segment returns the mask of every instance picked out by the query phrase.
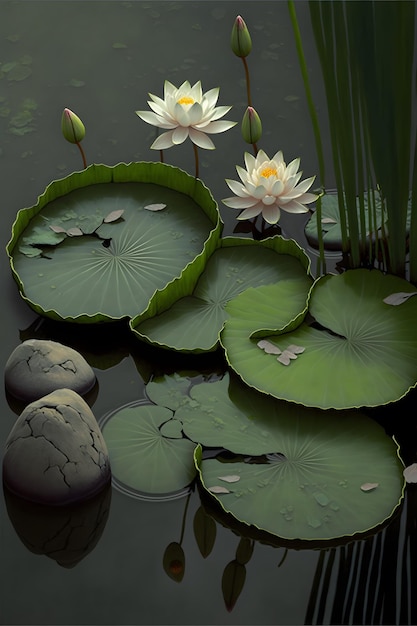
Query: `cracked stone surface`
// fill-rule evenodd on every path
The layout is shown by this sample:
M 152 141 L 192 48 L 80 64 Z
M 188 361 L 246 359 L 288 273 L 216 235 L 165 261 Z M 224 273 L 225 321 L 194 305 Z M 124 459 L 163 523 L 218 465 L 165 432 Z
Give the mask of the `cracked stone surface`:
M 27 402 L 31 402 L 57 389 L 64 388 L 72 389 L 81 395 L 85 394 L 94 386 L 96 379 L 94 372 L 84 358 L 76 350 L 54 341 L 31 339 L 24 342 L 13 351 L 8 360 L 5 367 L 5 384 L 7 389 L 14 397 Z
M 77 393 L 70 389 L 59 389 L 28 405 L 17 420 L 6 442 L 6 449 L 3 461 L 3 479 L 7 487 L 13 492 L 31 501 L 56 505 L 83 500 L 97 493 L 111 478 L 110 464 L 107 448 L 96 420 L 89 406 Z

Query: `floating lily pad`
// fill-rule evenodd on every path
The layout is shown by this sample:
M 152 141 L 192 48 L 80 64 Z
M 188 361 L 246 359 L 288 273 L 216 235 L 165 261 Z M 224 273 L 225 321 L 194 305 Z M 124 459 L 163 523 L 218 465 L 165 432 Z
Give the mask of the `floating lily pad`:
M 53 318 L 86 322 L 106 321 L 134 316 L 147 309 L 149 302 L 156 290 L 165 288 L 169 282 L 172 291 L 182 295 L 178 282 L 193 286 L 202 270 L 207 258 L 215 248 L 221 231 L 221 223 L 217 206 L 208 189 L 199 181 L 177 168 L 159 163 L 122 163 L 115 166 L 95 165 L 50 184 L 34 206 L 20 211 L 13 226 L 12 238 L 7 247 L 13 273 L 24 299 L 39 313 Z M 166 204 L 164 211 L 150 212 L 144 207 L 156 201 Z M 121 218 L 106 224 L 102 221 L 118 211 Z M 84 236 L 66 236 L 76 231 Z
M 184 433 L 195 442 L 210 448 L 222 447 L 235 454 L 214 459 L 204 459 L 197 453 L 197 461 L 203 485 L 219 502 L 222 507 L 240 521 L 287 539 L 333 539 L 365 532 L 386 521 L 401 503 L 404 488 L 403 465 L 398 455 L 398 446 L 374 420 L 357 411 L 344 412 L 306 408 L 278 400 L 249 388 L 236 378 L 230 380 L 227 374 L 220 381 L 193 384 L 183 402 L 175 411 L 173 422 L 178 421 Z M 176 376 L 166 376 L 152 386 L 153 401 L 165 402 L 168 393 L 177 384 L 184 391 L 184 380 Z M 379 485 L 365 492 L 364 485 Z
M 229 314 L 221 338 L 230 365 L 247 384 L 275 397 L 308 406 L 338 409 L 380 405 L 398 400 L 417 384 L 417 298 L 410 298 L 400 306 L 391 306 L 383 301 L 391 293 L 415 291 L 413 286 L 403 279 L 383 274 L 377 270 L 349 270 L 340 276 L 325 276 L 316 281 L 311 291 L 309 311 L 316 323 L 305 322 L 283 334 L 281 324 L 276 324 L 276 333 L 260 331 L 261 326 L 271 328 L 275 318 L 273 308 L 278 296 L 271 290 L 269 314 L 266 307 L 259 308 L 257 316 L 248 319 L 248 299 L 256 300 L 256 294 L 243 293 L 225 308 Z M 256 344 L 259 334 L 283 351 L 292 345 L 305 347 L 304 351 L 287 368 L 277 361 L 276 355 L 266 353 Z
M 167 309 L 168 293 L 156 294 L 157 303 L 151 302 L 150 309 L 154 314 L 149 320 L 148 312 L 131 321 L 131 328 L 138 337 L 152 343 L 168 348 L 180 351 L 199 352 L 214 350 L 218 345 L 218 337 L 227 316 L 225 309 L 227 302 L 249 287 L 273 283 L 292 278 L 302 278 L 309 287 L 312 282 L 307 276 L 309 262 L 305 254 L 294 241 L 278 236 L 261 242 L 233 237 L 222 239 L 219 247 L 210 258 L 192 293 L 176 301 Z M 257 303 L 255 300 L 250 307 L 256 316 Z M 155 307 L 159 313 L 155 316 Z
M 239 460 L 202 459 L 201 448 L 196 450 L 196 460 L 203 486 L 217 499 L 221 507 L 240 521 L 288 540 L 329 540 L 367 532 L 389 519 L 401 502 L 403 495 L 403 482 L 401 478 L 401 465 L 393 452 L 392 441 L 382 432 L 387 441 L 383 452 L 380 446 L 381 440 L 376 441 L 366 450 L 359 445 L 364 441 L 357 433 L 358 422 L 347 417 L 345 435 L 329 431 L 330 424 L 337 425 L 337 420 L 324 419 L 324 423 L 314 424 L 309 419 L 311 428 L 309 434 L 299 422 L 294 423 L 291 432 L 299 431 L 296 438 L 287 437 L 287 441 L 282 443 L 281 450 L 288 448 L 285 457 L 269 460 L 264 463 L 252 463 Z M 232 470 L 240 476 L 240 481 L 228 485 L 227 491 L 215 489 L 219 484 L 219 474 Z M 361 491 L 361 481 L 370 474 L 383 478 L 378 489 L 368 492 Z
M 131 491 L 153 494 L 169 493 L 184 488 L 194 479 L 196 472 L 193 462 L 194 443 L 180 435 L 180 423 L 172 419 L 172 412 L 168 408 L 143 403 L 124 407 L 111 415 L 105 420 L 102 430 L 109 452 L 113 478 Z

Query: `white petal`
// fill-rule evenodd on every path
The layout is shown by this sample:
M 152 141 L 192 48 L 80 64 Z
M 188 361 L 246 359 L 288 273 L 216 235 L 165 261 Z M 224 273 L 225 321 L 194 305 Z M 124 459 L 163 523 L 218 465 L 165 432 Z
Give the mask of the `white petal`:
M 204 128 L 204 132 L 209 133 L 211 134 L 224 132 L 228 130 L 237 124 L 237 122 L 221 121 L 214 121 L 216 122 L 211 122 Z
M 166 101 L 166 97 L 168 94 L 172 94 L 177 91 L 177 89 L 170 81 L 166 80 L 165 79 L 164 86 L 164 98 Z
M 174 109 L 174 116 L 176 120 L 177 120 L 179 125 L 184 126 L 189 126 L 190 122 L 188 112 L 181 104 L 177 103 L 176 102 Z
M 159 127 L 163 127 L 167 123 L 164 119 L 157 115 L 153 112 L 149 111 L 136 111 L 136 114 L 144 121 L 155 126 Z M 167 126 L 171 128 L 173 127 L 171 126 Z
M 218 119 L 226 114 L 231 110 L 232 106 L 219 106 L 214 109 L 211 114 L 210 119 L 213 121 Z
M 198 123 L 202 118 L 203 113 L 201 105 L 199 102 L 194 102 L 194 104 L 189 108 L 188 112 L 189 124 L 192 125 L 198 124 Z
M 192 89 L 189 81 L 187 80 L 180 85 L 180 86 L 177 91 L 177 95 L 180 94 L 189 95 L 191 90 Z M 192 87 L 195 88 L 198 83 Z
M 254 198 L 231 197 L 222 200 L 223 203 L 231 208 L 235 208 L 240 209 L 252 207 L 256 205 L 260 204 L 258 200 Z
M 310 188 L 314 181 L 315 180 L 315 176 L 313 176 L 301 182 L 295 189 L 296 190 L 300 193 L 304 193 L 305 192 Z
M 289 177 L 287 176 L 288 172 L 286 170 L 284 179 L 285 181 L 285 193 L 287 193 L 287 190 L 290 190 L 296 186 L 302 175 L 302 172 L 298 172 L 298 173 Z
M 225 182 L 226 182 L 228 186 L 234 194 L 240 197 L 248 197 L 248 193 L 244 186 L 238 181 L 228 179 L 227 178 Z
M 236 165 L 236 170 L 240 178 L 245 185 L 247 184 L 248 180 L 248 174 L 246 170 L 240 166 L 238 165 Z
M 272 161 L 276 162 L 276 164 L 284 164 L 285 167 L 285 161 L 284 163 L 283 155 L 282 151 L 279 151 L 273 156 Z
M 280 180 L 275 180 L 271 188 L 271 192 L 275 197 L 280 196 L 284 189 L 284 185 L 282 181 Z
M 266 222 L 270 224 L 275 224 L 279 221 L 280 217 L 280 210 L 279 208 L 276 204 L 271 206 L 265 207 L 263 207 L 262 214 L 262 215 Z
M 198 81 L 193 87 L 189 89 L 189 91 L 188 95 L 194 99 L 196 101 L 200 103 L 203 97 L 201 85 L 201 81 Z
M 184 142 L 187 138 L 189 134 L 189 130 L 188 127 L 184 127 L 180 126 L 173 131 L 172 138 L 172 142 L 176 145 L 178 145 Z
M 276 197 L 271 195 L 265 195 L 262 199 L 262 203 L 267 206 L 270 206 L 276 203 Z
M 292 176 L 296 174 L 299 168 L 300 162 L 300 158 L 296 158 L 298 159 L 294 159 L 287 167 L 287 172 L 288 176 Z
M 160 135 L 153 143 L 150 147 L 152 149 L 159 149 L 157 150 L 165 149 L 169 148 L 175 145 L 172 140 L 172 135 L 174 131 L 171 130 Z
M 245 152 L 244 157 L 246 168 L 248 172 L 252 172 L 255 166 L 256 160 L 254 156 L 250 153 L 249 152 Z
M 303 213 L 308 212 L 309 209 L 299 202 L 295 200 L 291 200 L 290 202 L 286 203 L 281 203 L 280 198 L 279 201 L 278 199 L 279 203 L 281 209 L 286 211 L 287 212 L 296 214 L 297 213 Z
M 163 106 L 158 103 L 156 103 L 152 101 L 148 101 L 148 104 L 151 109 L 158 115 L 170 121 L 173 121 L 173 119 L 170 115 L 165 104 Z
M 149 93 L 149 96 L 153 102 L 164 108 L 165 106 L 165 100 L 153 94 Z
M 242 211 L 239 215 L 237 219 L 240 220 L 249 219 L 253 217 L 255 217 L 261 213 L 262 209 L 261 205 L 258 202 L 254 207 L 248 208 Z
M 209 109 L 213 109 L 218 99 L 219 93 L 219 88 L 213 88 L 205 93 L 203 98 L 207 101 Z
M 261 164 L 266 163 L 264 162 L 269 162 L 270 160 L 267 154 L 261 149 L 257 154 L 256 159 L 256 168 L 259 168 Z
M 253 192 L 253 196 L 257 198 L 257 199 L 261 199 L 266 195 L 267 191 L 264 185 L 259 185 L 257 186 L 256 186 L 254 191 Z
M 200 147 L 204 149 L 215 149 L 215 146 L 209 137 L 203 133 L 191 127 L 189 129 L 189 136 L 193 143 Z
M 299 202 L 304 204 L 308 204 L 317 200 L 319 196 L 315 194 L 307 193 L 306 193 L 301 196 L 298 199 Z

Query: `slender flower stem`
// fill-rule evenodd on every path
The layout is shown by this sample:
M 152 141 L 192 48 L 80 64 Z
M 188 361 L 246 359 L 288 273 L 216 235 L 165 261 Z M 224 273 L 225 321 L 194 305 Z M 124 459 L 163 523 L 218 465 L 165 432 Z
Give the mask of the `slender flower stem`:
M 198 178 L 199 176 L 199 162 L 198 149 L 196 145 L 196 144 L 192 143 L 193 146 L 195 158 L 195 178 Z
M 245 57 L 241 57 L 244 66 L 246 79 L 247 95 L 248 102 L 248 106 L 252 106 L 251 95 L 251 89 L 249 71 L 247 63 Z
M 159 152 L 160 152 L 160 162 L 163 163 L 164 163 L 164 156 L 162 148 Z
M 182 542 L 184 537 L 186 518 L 186 516 L 189 503 L 191 494 L 191 490 L 190 490 L 187 496 L 185 507 L 182 520 L 181 533 L 180 539 L 179 541 L 179 545 L 182 545 Z
M 84 151 L 80 143 L 78 141 L 76 144 L 78 147 L 80 151 L 82 157 L 83 163 L 84 168 L 87 168 L 87 163 Z
M 256 143 L 253 143 L 252 146 L 253 146 L 254 156 L 256 157 L 258 153 L 259 150 Z

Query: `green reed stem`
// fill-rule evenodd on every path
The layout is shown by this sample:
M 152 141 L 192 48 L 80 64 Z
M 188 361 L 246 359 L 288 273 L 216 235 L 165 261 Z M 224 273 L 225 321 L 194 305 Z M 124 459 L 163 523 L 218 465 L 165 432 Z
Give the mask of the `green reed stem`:
M 299 27 L 294 0 L 289 0 L 288 3 L 289 12 L 295 38 L 296 48 L 305 90 L 310 118 L 312 123 L 318 161 L 319 165 L 320 185 L 323 190 L 325 189 L 325 163 L 319 123 L 317 114 L 313 99 L 302 41 L 301 34 Z M 326 266 L 324 250 L 323 234 L 321 220 L 321 198 L 319 197 L 316 203 L 316 212 L 319 253 L 316 272 L 317 276 L 326 272 Z
M 325 163 L 319 123 L 317 114 L 312 95 L 307 66 L 303 48 L 301 35 L 297 18 L 295 4 L 294 0 L 288 0 L 288 6 L 292 25 L 294 33 L 297 52 L 307 100 L 308 108 L 313 128 L 317 155 L 319 164 L 320 180 L 321 187 L 325 189 Z

